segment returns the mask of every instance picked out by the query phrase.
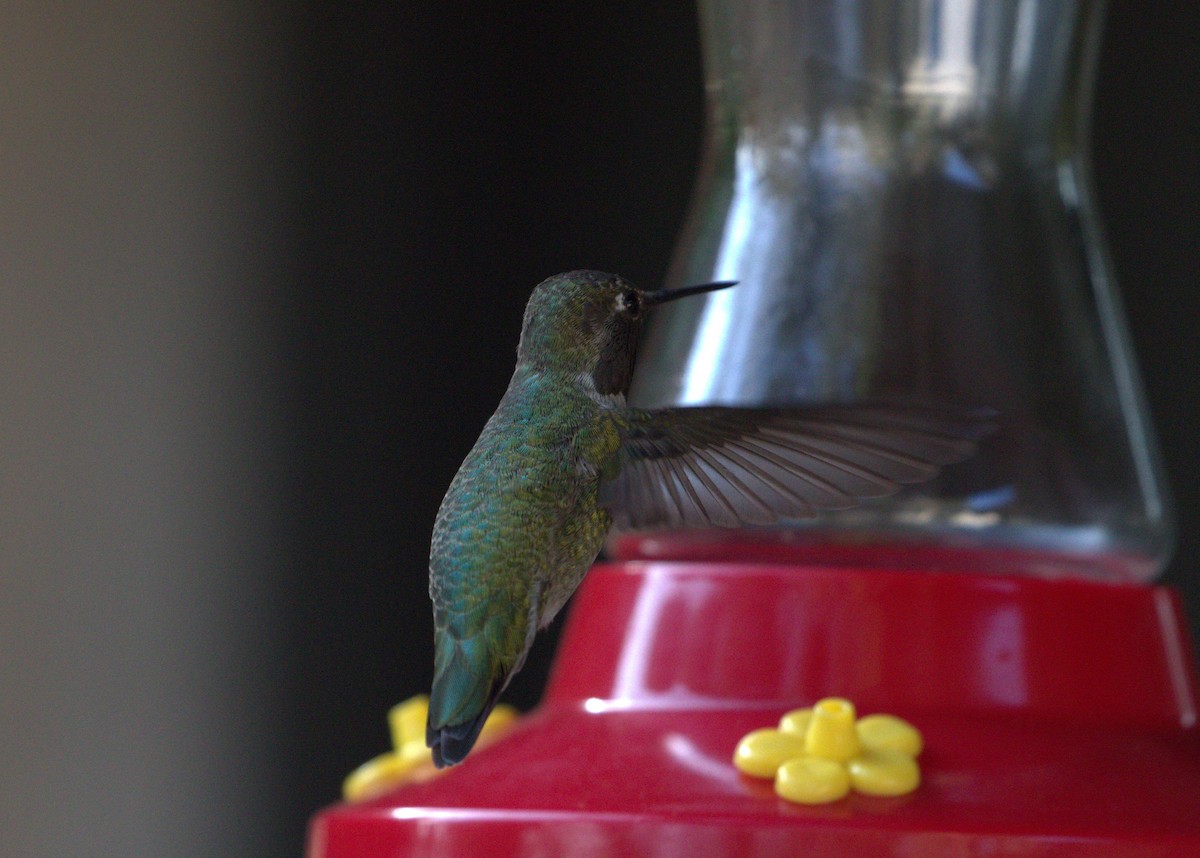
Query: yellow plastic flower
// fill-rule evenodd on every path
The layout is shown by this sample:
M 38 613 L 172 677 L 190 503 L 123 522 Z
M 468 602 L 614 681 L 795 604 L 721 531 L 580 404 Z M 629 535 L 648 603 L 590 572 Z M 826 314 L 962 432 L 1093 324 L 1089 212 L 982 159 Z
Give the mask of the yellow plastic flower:
M 374 758 L 353 771 L 343 782 L 343 798 L 349 802 L 365 801 L 411 781 L 422 780 L 435 774 L 431 753 L 425 743 L 425 726 L 428 710 L 428 697 L 420 694 L 390 708 L 388 719 L 393 745 L 393 750 Z M 502 703 L 494 708 L 481 730 L 477 747 L 482 747 L 497 738 L 513 724 L 518 716 L 517 710 Z
M 777 729 L 753 730 L 740 741 L 733 755 L 734 766 L 751 776 L 774 779 L 776 793 L 784 799 L 805 804 L 821 804 L 840 800 L 852 789 L 872 796 L 898 796 L 914 791 L 920 783 L 920 771 L 915 759 L 924 748 L 921 733 L 905 720 L 889 715 L 871 715 L 858 720 L 852 702 L 839 698 L 825 698 L 809 708 L 790 711 L 781 718 Z

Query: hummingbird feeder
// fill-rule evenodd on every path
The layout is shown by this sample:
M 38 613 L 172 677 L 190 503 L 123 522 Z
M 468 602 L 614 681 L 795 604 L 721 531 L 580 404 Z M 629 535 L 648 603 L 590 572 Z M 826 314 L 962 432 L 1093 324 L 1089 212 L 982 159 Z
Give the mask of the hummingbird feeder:
M 993 409 L 996 428 L 974 457 L 885 499 L 764 530 L 617 533 L 577 593 L 541 705 L 459 766 L 317 814 L 309 833 L 308 858 L 443 855 L 542 856 L 1043 855 L 1124 856 L 1200 854 L 1200 737 L 1195 660 L 1176 594 L 1156 583 L 1173 545 L 1170 504 L 1092 197 L 1085 144 L 1101 9 L 1089 0 L 700 0 L 709 104 L 707 147 L 698 187 L 667 286 L 737 280 L 741 285 L 654 311 L 643 343 L 631 401 L 636 405 L 772 405 L 813 401 L 919 400 Z M 920 730 L 919 786 L 901 795 L 840 789 L 835 800 L 799 804 L 777 792 L 770 773 L 798 770 L 781 756 L 755 776 L 734 764 L 740 740 L 826 698 L 850 701 L 860 714 L 889 713 Z

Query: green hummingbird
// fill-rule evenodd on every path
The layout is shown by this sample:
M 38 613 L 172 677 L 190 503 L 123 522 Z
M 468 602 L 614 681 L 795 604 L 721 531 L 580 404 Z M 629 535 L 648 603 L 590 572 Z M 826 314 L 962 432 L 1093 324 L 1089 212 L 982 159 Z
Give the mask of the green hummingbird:
M 760 525 L 854 505 L 860 499 L 888 494 L 903 484 L 923 481 L 973 452 L 974 418 L 951 410 L 877 405 L 825 405 L 803 408 L 676 407 L 644 411 L 626 404 L 643 315 L 656 304 L 736 285 L 725 281 L 671 290 L 643 291 L 615 274 L 576 270 L 546 279 L 534 289 L 525 311 L 514 373 L 501 402 L 451 483 L 437 515 L 431 543 L 430 588 L 435 624 L 435 665 L 425 738 L 438 768 L 460 762 L 468 754 L 499 695 L 523 664 L 536 632 L 550 623 L 583 579 L 613 524 L 628 528 Z

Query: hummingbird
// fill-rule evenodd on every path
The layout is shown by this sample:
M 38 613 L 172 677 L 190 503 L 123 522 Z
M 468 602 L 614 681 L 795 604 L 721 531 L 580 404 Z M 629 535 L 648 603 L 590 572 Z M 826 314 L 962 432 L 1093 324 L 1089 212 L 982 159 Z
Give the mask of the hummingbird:
M 609 528 L 670 528 L 761 525 L 847 507 L 933 477 L 940 468 L 972 454 L 978 419 L 953 409 L 873 404 L 834 404 L 792 408 L 675 407 L 647 410 L 626 403 L 644 315 L 658 304 L 734 286 L 730 281 L 646 292 L 616 274 L 580 270 L 552 276 L 535 287 L 525 309 L 514 374 L 496 410 L 453 479 L 436 516 L 430 551 L 430 588 L 435 628 L 434 674 L 425 739 L 439 768 L 464 760 L 499 696 L 522 666 L 538 630 L 548 625 L 574 592 L 599 553 Z

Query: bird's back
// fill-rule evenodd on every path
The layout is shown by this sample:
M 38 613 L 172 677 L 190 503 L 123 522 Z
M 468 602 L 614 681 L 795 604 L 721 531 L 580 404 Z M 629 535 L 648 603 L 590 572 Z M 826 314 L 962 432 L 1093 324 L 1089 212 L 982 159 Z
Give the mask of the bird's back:
M 430 716 L 431 729 L 485 715 L 509 676 L 519 668 L 538 627 L 549 621 L 566 600 L 598 552 L 612 519 L 596 504 L 598 468 L 588 459 L 599 451 L 594 439 L 611 434 L 611 456 L 617 448 L 616 430 L 598 402 L 552 378 L 519 370 L 500 404 L 458 472 L 439 510 L 432 539 L 430 565 L 436 636 L 435 677 Z

